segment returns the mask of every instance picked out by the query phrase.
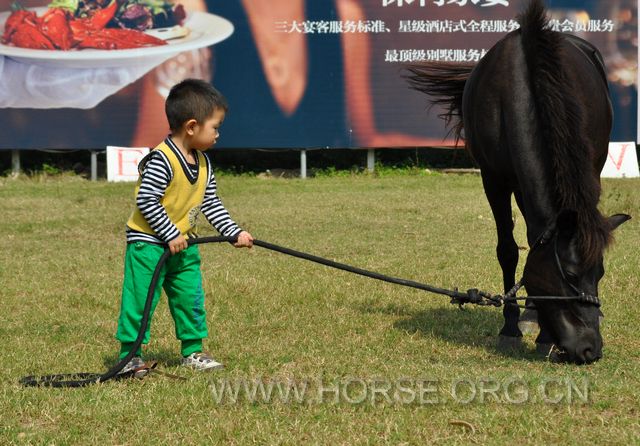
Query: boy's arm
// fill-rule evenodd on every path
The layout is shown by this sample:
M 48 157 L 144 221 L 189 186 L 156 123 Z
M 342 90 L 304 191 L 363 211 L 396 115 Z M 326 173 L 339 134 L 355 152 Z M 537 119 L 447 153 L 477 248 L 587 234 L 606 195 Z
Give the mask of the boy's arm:
M 177 227 L 172 223 L 167 214 L 165 209 L 160 202 L 173 175 L 170 165 L 164 156 L 159 152 L 154 151 L 142 167 L 140 188 L 137 197 L 136 203 L 143 216 L 160 239 L 168 243 L 181 235 Z
M 205 196 L 201 208 L 201 210 L 211 225 L 223 236 L 235 236 L 240 234 L 242 230 L 231 218 L 228 212 L 220 199 L 217 195 L 217 186 L 214 174 L 209 161 L 207 159 L 210 174 L 208 184 L 205 192 Z

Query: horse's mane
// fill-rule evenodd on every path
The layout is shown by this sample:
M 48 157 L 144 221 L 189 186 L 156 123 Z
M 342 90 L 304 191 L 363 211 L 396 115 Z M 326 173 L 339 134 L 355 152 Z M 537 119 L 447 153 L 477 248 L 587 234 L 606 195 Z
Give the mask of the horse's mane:
M 572 88 L 567 75 L 562 46 L 563 34 L 550 30 L 545 9 L 542 0 L 532 0 L 527 9 L 519 18 L 521 37 L 527 63 L 531 87 L 535 103 L 535 115 L 540 133 L 539 150 L 548 150 L 558 211 L 568 209 L 577 212 L 577 227 L 578 241 L 585 264 L 591 265 L 595 263 L 610 240 L 610 229 L 606 219 L 602 215 L 597 208 L 601 190 L 599 181 L 592 173 L 593 169 L 591 160 L 594 150 L 589 140 L 585 137 L 584 118 L 580 105 L 571 93 Z

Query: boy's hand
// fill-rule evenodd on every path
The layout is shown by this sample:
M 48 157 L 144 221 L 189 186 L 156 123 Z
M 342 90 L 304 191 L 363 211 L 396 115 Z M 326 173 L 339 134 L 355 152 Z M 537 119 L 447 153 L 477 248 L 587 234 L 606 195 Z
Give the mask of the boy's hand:
M 254 240 L 251 234 L 245 231 L 242 231 L 238 236 L 237 242 L 233 245 L 236 247 L 246 247 L 251 248 L 253 245 L 253 240 Z
M 179 236 L 172 240 L 168 242 L 168 244 L 171 254 L 173 255 L 181 251 L 187 249 L 188 245 L 187 241 L 184 236 L 180 235 Z

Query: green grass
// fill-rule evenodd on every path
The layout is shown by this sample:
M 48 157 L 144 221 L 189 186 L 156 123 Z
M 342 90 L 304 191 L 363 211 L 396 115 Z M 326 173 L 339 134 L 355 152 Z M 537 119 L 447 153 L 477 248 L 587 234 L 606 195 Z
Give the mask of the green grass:
M 210 336 L 206 346 L 227 368 L 209 375 L 185 371 L 178 366 L 179 347 L 165 300 L 161 301 L 153 321 L 151 342 L 144 356 L 159 360 L 162 370 L 188 377 L 186 383 L 157 375 L 140 380 L 111 382 L 80 389 L 22 388 L 17 381 L 24 375 L 106 370 L 115 360 L 118 349 L 115 333 L 123 266 L 124 224 L 132 208 L 132 184 L 91 183 L 74 177 L 38 177 L 29 179 L 0 179 L 1 227 L 4 242 L 0 254 L 2 364 L 0 406 L 0 444 L 308 444 L 639 444 L 640 438 L 638 403 L 640 371 L 638 250 L 640 242 L 638 180 L 605 180 L 602 207 L 606 213 L 625 212 L 637 217 L 620 228 L 605 260 L 607 273 L 599 286 L 606 318 L 602 330 L 605 344 L 604 359 L 590 366 L 551 364 L 534 353 L 534 336 L 525 336 L 525 352 L 506 355 L 494 349 L 502 318 L 499 309 L 472 307 L 459 311 L 443 297 L 374 281 L 261 249 L 237 250 L 226 244 L 201 246 Z M 389 171 L 382 175 L 323 176 L 305 181 L 222 175 L 219 179 L 221 195 L 235 219 L 257 238 L 364 268 L 445 287 L 478 288 L 499 293 L 501 278 L 495 255 L 494 223 L 478 177 Z M 211 387 L 244 382 L 308 384 L 312 396 L 295 401 L 240 398 L 215 400 Z M 516 214 L 516 234 L 519 245 L 525 245 L 523 220 Z M 322 387 L 341 386 L 337 403 L 330 390 L 315 399 Z M 564 397 L 558 404 L 543 400 L 540 385 L 549 391 L 549 398 Z M 561 382 L 575 385 L 572 394 L 560 386 Z M 391 385 L 388 396 L 373 391 Z M 410 389 L 392 397 L 400 384 Z M 364 390 L 368 399 L 356 404 Z

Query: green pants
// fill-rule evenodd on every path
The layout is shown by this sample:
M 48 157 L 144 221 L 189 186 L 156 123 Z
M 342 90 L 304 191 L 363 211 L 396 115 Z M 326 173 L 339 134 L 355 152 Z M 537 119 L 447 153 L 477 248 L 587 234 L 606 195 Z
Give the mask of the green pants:
M 204 297 L 200 267 L 201 261 L 197 245 L 192 245 L 185 250 L 168 258 L 160 274 L 154 295 L 143 344 L 149 343 L 151 318 L 161 295 L 162 288 L 166 292 L 170 311 L 174 321 L 176 337 L 182 341 L 182 350 L 183 357 L 202 350 L 202 339 L 207 337 L 206 315 L 204 307 Z M 122 344 L 120 357 L 123 358 L 130 350 L 138 334 L 141 324 L 145 302 L 155 267 L 164 251 L 164 247 L 144 242 L 135 242 L 127 245 L 125 257 L 124 279 L 120 314 L 116 337 Z

